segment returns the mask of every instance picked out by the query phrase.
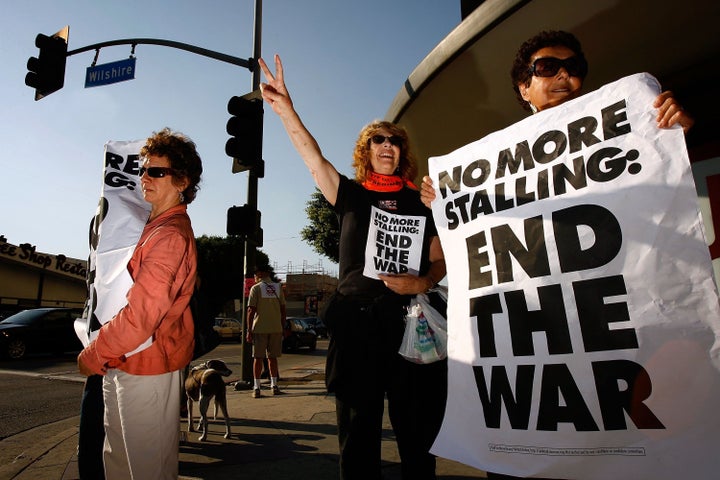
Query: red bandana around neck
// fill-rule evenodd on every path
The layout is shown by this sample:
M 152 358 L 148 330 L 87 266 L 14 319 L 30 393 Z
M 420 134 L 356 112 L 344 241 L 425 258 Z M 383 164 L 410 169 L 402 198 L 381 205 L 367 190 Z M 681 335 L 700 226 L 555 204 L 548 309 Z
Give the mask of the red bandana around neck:
M 403 180 L 400 176 L 394 175 L 388 175 L 380 174 L 369 170 L 365 181 L 361 184 L 368 190 L 382 192 L 395 192 L 401 190 L 405 186 L 417 190 L 417 188 L 410 180 Z

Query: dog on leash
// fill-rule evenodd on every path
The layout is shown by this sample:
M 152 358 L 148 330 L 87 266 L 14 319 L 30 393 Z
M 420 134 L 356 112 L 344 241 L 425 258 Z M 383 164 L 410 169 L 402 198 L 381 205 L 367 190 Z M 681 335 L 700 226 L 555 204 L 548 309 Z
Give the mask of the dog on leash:
M 187 398 L 188 420 L 188 432 L 195 431 L 193 427 L 193 402 L 199 402 L 200 417 L 197 427 L 202 433 L 198 441 L 203 441 L 207 439 L 208 427 L 207 412 L 211 399 L 215 398 L 214 409 L 214 419 L 216 419 L 218 406 L 224 416 L 226 428 L 224 438 L 228 439 L 230 435 L 230 423 L 227 410 L 226 393 L 226 385 L 222 377 L 227 377 L 233 373 L 222 360 L 210 360 L 199 365 L 192 367 L 185 381 L 185 389 Z

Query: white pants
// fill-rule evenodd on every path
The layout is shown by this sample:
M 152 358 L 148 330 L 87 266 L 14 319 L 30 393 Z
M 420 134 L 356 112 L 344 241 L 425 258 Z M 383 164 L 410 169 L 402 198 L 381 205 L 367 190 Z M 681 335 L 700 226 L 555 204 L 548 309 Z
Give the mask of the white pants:
M 132 375 L 116 369 L 111 369 L 105 376 L 103 382 L 103 393 L 105 405 L 104 421 L 106 433 L 103 456 L 106 480 L 156 480 L 167 479 L 178 480 L 180 393 L 181 372 L 177 371 L 159 375 Z

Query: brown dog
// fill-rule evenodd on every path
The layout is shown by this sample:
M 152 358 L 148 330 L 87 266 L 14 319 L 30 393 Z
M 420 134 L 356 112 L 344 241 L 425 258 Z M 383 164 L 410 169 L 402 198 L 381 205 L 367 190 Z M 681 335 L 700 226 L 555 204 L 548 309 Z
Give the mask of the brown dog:
M 185 387 L 187 399 L 188 419 L 188 432 L 193 432 L 193 402 L 199 402 L 200 418 L 197 428 L 202 432 L 199 441 L 203 441 L 207 438 L 208 427 L 207 412 L 211 398 L 215 397 L 214 420 L 219 406 L 225 419 L 226 431 L 224 438 L 230 438 L 230 423 L 227 410 L 226 393 L 226 384 L 222 378 L 233 374 L 222 360 L 210 360 L 202 364 L 196 366 L 191 369 L 185 382 Z

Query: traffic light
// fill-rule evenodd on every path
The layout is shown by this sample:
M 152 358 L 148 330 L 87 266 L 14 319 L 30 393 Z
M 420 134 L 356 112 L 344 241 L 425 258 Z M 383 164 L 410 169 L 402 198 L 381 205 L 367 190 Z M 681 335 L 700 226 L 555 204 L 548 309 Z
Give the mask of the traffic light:
M 229 207 L 227 215 L 227 234 L 242 236 L 255 243 L 256 246 L 262 246 L 263 242 L 262 229 L 260 226 L 261 222 L 261 212 L 254 208 L 248 205 Z
M 225 150 L 227 155 L 233 158 L 232 172 L 235 173 L 250 170 L 259 178 L 264 177 L 264 162 L 262 158 L 263 112 L 262 98 L 259 97 L 259 90 L 243 96 L 234 96 L 229 100 L 227 110 L 232 116 L 227 123 L 226 130 L 231 137 L 226 144 Z
M 69 25 L 65 27 L 50 37 L 42 34 L 38 34 L 34 43 L 39 49 L 39 57 L 29 57 L 27 64 L 28 72 L 25 79 L 26 85 L 35 89 L 35 97 L 36 101 L 62 88 L 64 84 L 64 80 L 68 45 Z

